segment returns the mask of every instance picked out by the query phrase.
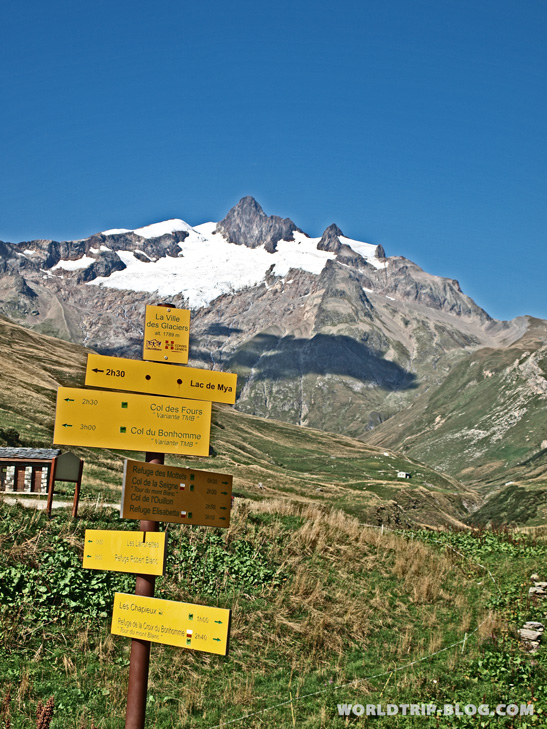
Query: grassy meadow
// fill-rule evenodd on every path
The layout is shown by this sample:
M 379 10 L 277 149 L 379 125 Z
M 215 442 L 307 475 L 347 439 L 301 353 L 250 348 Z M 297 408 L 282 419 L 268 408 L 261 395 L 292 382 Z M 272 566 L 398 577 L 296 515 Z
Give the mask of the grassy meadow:
M 210 458 L 167 458 L 165 462 L 233 474 L 236 496 L 229 530 L 161 524 L 169 536 L 166 574 L 156 581 L 156 597 L 232 609 L 230 651 L 226 657 L 152 644 L 146 727 L 157 729 L 279 728 L 332 729 L 348 725 L 399 727 L 544 727 L 547 707 L 547 662 L 544 645 L 533 656 L 521 650 L 515 631 L 527 620 L 545 621 L 547 602 L 528 597 L 529 576 L 536 571 L 546 581 L 547 538 L 544 529 L 487 531 L 465 527 L 466 504 L 478 505 L 481 497 L 455 480 L 407 457 L 345 437 L 248 416 L 226 406 L 214 407 Z M 71 447 L 85 462 L 80 518 L 71 520 L 68 508 L 56 508 L 51 519 L 0 494 L 0 729 L 121 729 L 124 725 L 130 641 L 109 633 L 114 592 L 134 592 L 134 575 L 81 569 L 84 529 L 137 529 L 138 523 L 121 519 L 114 505 L 120 502 L 122 459 L 139 454 Z M 0 321 L 0 441 L 8 445 L 51 447 L 56 390 L 59 385 L 83 386 L 86 350 Z M 512 703 L 535 707 L 535 715 L 524 717 L 375 717 L 339 716 L 337 704 L 487 704 Z M 59 484 L 57 503 L 71 500 L 70 486 Z M 397 479 L 398 469 L 412 473 L 410 481 Z
M 157 579 L 156 597 L 225 607 L 233 610 L 229 654 L 225 658 L 153 643 L 146 726 L 158 728 L 267 727 L 340 727 L 352 723 L 386 726 L 544 726 L 547 695 L 547 663 L 544 646 L 533 657 L 521 651 L 514 631 L 527 620 L 544 619 L 546 604 L 528 600 L 528 575 L 544 566 L 547 547 L 544 537 L 486 532 L 390 531 L 367 527 L 345 513 L 287 499 L 239 500 L 229 530 L 168 526 L 168 564 L 165 576 Z M 0 601 L 1 605 L 0 684 L 4 696 L 4 725 L 15 729 L 34 726 L 37 705 L 55 697 L 51 727 L 116 729 L 124 726 L 130 640 L 109 634 L 113 592 L 133 592 L 134 576 L 81 569 L 84 528 L 133 528 L 133 522 L 121 522 L 114 510 L 91 504 L 84 507 L 78 521 L 59 509 L 49 522 L 41 511 L 0 504 Z M 533 703 L 537 713 L 520 719 L 472 717 L 339 717 L 337 704 L 424 703 L 465 704 Z

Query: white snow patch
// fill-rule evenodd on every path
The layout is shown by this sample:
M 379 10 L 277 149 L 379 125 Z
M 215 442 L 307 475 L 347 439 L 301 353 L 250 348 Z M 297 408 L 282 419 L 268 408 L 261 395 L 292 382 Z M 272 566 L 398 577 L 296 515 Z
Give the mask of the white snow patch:
M 369 263 L 379 270 L 387 267 L 387 262 L 377 258 L 376 253 L 377 246 L 373 244 L 357 241 L 341 236 L 340 237 L 340 241 L 352 248 L 355 252 L 359 254 Z
M 162 297 L 180 293 L 189 299 L 190 307 L 206 306 L 217 296 L 259 284 L 273 264 L 275 275 L 286 276 L 290 268 L 297 268 L 317 274 L 321 272 L 327 260 L 334 258 L 334 254 L 315 249 L 319 239 L 310 239 L 297 232 L 295 241 L 279 241 L 277 252 L 270 254 L 262 247 L 251 249 L 241 245 L 230 244 L 219 234 L 212 236 L 217 223 L 207 223 L 189 230 L 190 235 L 179 245 L 184 256 L 159 258 L 151 269 L 150 264 L 139 261 L 130 251 L 116 251 L 127 267 L 124 271 L 113 272 L 110 276 L 95 279 L 88 285 L 101 285 L 109 288 L 156 292 Z
M 64 270 L 71 271 L 88 268 L 92 263 L 96 262 L 95 258 L 84 255 L 83 257 L 77 260 L 62 260 L 50 269 L 53 270 L 62 269 Z
M 291 269 L 302 270 L 317 275 L 321 273 L 327 261 L 336 259 L 335 253 L 316 249 L 321 238 L 310 238 L 302 233 L 294 232 L 294 241 L 279 241 L 275 252 L 271 254 L 262 247 L 251 249 L 245 246 L 228 243 L 220 233 L 216 233 L 217 222 L 208 222 L 192 227 L 180 219 L 173 219 L 134 230 L 120 229 L 104 231 L 104 235 L 131 232 L 148 239 L 179 231 L 189 232 L 188 237 L 178 245 L 181 250 L 178 257 L 169 256 L 153 261 L 154 265 L 138 260 L 132 251 L 116 251 L 126 266 L 126 270 L 113 272 L 109 277 L 97 278 L 88 285 L 100 285 L 110 288 L 150 292 L 157 292 L 161 298 L 179 293 L 188 298 L 190 307 L 205 306 L 222 294 L 231 293 L 262 282 L 270 268 L 275 276 L 286 277 Z M 364 257 L 375 268 L 384 268 L 387 264 L 376 257 L 377 246 L 341 237 L 342 242 Z M 89 265 L 85 257 L 78 262 L 70 262 L 72 268 Z M 66 261 L 58 266 L 68 268 Z M 374 293 L 369 288 L 364 291 Z
M 150 239 L 173 233 L 179 231 L 191 231 L 192 229 L 185 221 L 178 219 L 173 219 L 164 221 L 146 226 L 138 229 L 113 229 L 102 231 L 102 235 L 112 235 L 134 233 L 143 238 Z
M 102 231 L 102 234 L 107 236 L 110 235 L 116 235 L 129 233 L 133 232 L 132 230 L 128 229 L 109 229 L 111 230 Z
M 138 236 L 148 239 L 154 238 L 180 231 L 190 232 L 192 229 L 186 222 L 179 219 L 170 220 L 150 225 L 133 231 Z
M 28 256 L 29 255 L 34 255 L 35 253 L 35 251 L 33 250 L 27 249 L 23 251 L 24 254 Z

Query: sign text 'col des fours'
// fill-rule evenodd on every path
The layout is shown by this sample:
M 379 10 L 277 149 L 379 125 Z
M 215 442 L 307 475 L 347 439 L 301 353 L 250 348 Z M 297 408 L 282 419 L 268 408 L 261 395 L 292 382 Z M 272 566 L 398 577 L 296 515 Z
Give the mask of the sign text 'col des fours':
M 225 655 L 228 649 L 230 610 L 154 599 L 153 576 L 163 574 L 166 550 L 165 532 L 157 532 L 157 521 L 228 528 L 230 521 L 232 479 L 230 475 L 164 465 L 162 453 L 209 456 L 212 402 L 234 404 L 236 395 L 236 374 L 176 366 L 188 362 L 190 312 L 169 306 L 146 306 L 143 361 L 92 354 L 88 356 L 85 385 L 104 389 L 58 388 L 54 442 L 60 444 L 147 452 L 147 462 L 125 460 L 120 518 L 141 519 L 141 531 L 109 531 L 86 530 L 83 561 L 84 568 L 133 572 L 137 574 L 136 595 L 115 594 L 112 633 L 133 638 L 130 666 L 126 726 L 144 728 L 150 642 L 159 642 L 195 650 Z M 139 591 L 139 579 L 147 574 L 153 590 L 147 594 Z M 147 652 L 144 669 L 141 652 L 143 644 Z

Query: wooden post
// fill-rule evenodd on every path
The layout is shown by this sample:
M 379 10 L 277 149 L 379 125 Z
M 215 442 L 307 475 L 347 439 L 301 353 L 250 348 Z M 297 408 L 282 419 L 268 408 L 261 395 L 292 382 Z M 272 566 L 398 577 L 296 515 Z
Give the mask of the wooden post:
M 145 729 L 145 720 L 150 653 L 150 641 L 136 639 L 132 639 L 130 658 L 127 705 L 125 729 Z M 147 597 L 154 597 L 155 587 L 155 576 L 147 575 L 136 575 L 136 581 L 135 594 Z M 149 463 L 163 465 L 165 454 L 161 453 L 147 452 L 144 460 Z M 140 520 L 140 531 L 158 531 L 158 522 L 149 520 Z M 159 305 L 167 307 L 172 305 L 167 303 Z
M 74 500 L 73 503 L 72 517 L 76 518 L 77 516 L 81 484 L 84 463 L 83 459 L 80 459 L 80 464 L 78 476 L 75 486 Z
M 48 518 L 51 518 L 51 514 L 53 498 L 54 493 L 55 475 L 57 461 L 57 457 L 54 457 L 51 464 L 50 470 L 50 474 L 48 486 L 48 495 L 46 507 L 46 511 Z
M 132 639 L 130 659 L 127 704 L 125 729 L 145 729 L 145 720 L 150 652 L 150 641 L 138 639 Z M 136 583 L 135 594 L 148 597 L 154 597 L 155 585 L 155 576 L 149 575 L 136 575 Z M 158 453 L 146 453 L 146 462 L 160 465 L 164 464 L 164 454 Z M 140 531 L 158 531 L 158 521 L 140 520 Z

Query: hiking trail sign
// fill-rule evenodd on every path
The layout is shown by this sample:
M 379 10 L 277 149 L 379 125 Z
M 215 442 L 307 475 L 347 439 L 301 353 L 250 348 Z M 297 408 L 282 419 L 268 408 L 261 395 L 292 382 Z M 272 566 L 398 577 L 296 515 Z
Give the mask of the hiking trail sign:
M 226 609 L 120 593 L 115 593 L 111 629 L 112 634 L 221 655 L 227 654 L 231 611 Z
M 145 532 L 102 530 L 85 530 L 83 568 L 134 573 L 161 576 L 164 572 L 165 560 L 166 532 Z
M 230 523 L 232 484 L 232 476 L 212 472 L 126 460 L 124 466 L 123 488 L 120 517 L 131 519 L 149 519 L 167 522 L 219 527 L 228 527 Z
M 59 387 L 55 420 L 54 443 L 59 444 L 128 450 L 208 456 L 211 419 L 211 403 L 207 402 L 104 391 Z
M 146 305 L 143 355 L 143 360 L 184 364 L 188 363 L 189 347 L 190 311 L 171 307 Z
M 85 384 L 92 387 L 112 389 L 182 398 L 186 398 L 231 404 L 235 404 L 237 378 L 236 374 L 196 368 L 172 366 L 168 366 L 158 363 L 92 354 L 88 354 Z

